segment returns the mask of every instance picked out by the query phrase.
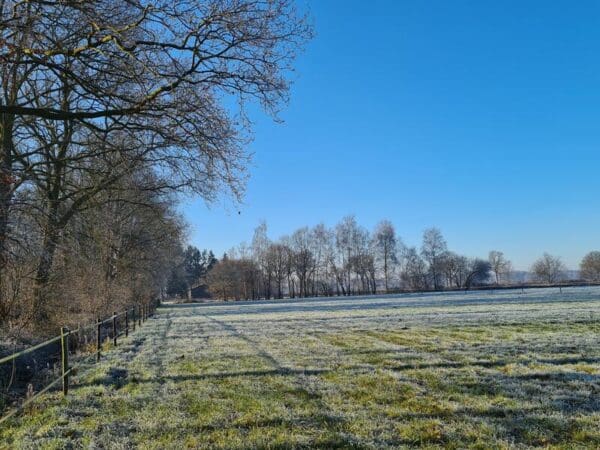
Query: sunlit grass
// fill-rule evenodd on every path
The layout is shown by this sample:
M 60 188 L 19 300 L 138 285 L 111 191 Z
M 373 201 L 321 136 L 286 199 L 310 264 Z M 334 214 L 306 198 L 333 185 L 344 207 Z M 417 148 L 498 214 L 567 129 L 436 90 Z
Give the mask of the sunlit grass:
M 34 409 L 0 428 L 0 448 L 206 448 L 384 448 L 413 447 L 445 448 L 600 447 L 600 321 L 598 317 L 600 290 L 573 290 L 564 294 L 542 289 L 524 295 L 508 292 L 306 301 L 297 303 L 234 304 L 192 307 L 166 307 L 118 348 L 108 352 L 101 363 L 80 371 L 66 400 L 56 393 L 46 396 Z

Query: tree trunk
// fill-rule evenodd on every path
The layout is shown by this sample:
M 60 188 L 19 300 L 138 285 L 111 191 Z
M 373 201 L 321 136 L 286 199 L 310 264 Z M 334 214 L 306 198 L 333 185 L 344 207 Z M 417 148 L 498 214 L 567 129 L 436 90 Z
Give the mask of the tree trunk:
M 386 256 L 384 258 L 384 270 L 385 288 L 386 294 L 387 294 L 389 289 L 388 288 L 388 261 L 387 253 Z
M 49 161 L 54 166 L 53 170 L 48 176 L 47 185 L 49 189 L 46 193 L 47 207 L 47 220 L 45 229 L 42 249 L 37 269 L 34 288 L 33 311 L 34 320 L 39 324 L 46 320 L 48 316 L 48 312 L 46 308 L 47 292 L 56 249 L 60 238 L 60 233 L 65 227 L 73 213 L 73 210 L 61 215 L 61 203 L 60 198 L 63 188 L 65 165 L 64 159 L 68 146 L 69 140 L 67 131 L 67 136 L 60 147 L 57 157 L 59 161 Z
M 0 115 L 0 143 L 1 147 L 0 162 L 0 296 L 3 296 L 5 291 L 4 278 L 8 261 L 8 253 L 7 244 L 9 229 L 10 211 L 13 195 L 13 169 L 12 165 L 13 149 L 12 135 L 13 123 L 14 118 L 7 115 Z M 0 298 L 0 302 L 4 302 L 4 298 Z
M 37 267 L 33 296 L 33 317 L 35 322 L 39 324 L 48 318 L 48 312 L 46 306 L 48 283 L 49 281 L 59 237 L 59 228 L 57 223 L 51 218 L 48 222 L 45 232 L 41 253 Z

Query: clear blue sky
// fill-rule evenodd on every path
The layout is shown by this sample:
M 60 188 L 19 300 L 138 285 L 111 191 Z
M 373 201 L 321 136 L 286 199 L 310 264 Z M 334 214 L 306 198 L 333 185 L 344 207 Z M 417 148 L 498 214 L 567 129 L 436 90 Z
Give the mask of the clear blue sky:
M 254 160 L 244 205 L 238 207 L 228 202 L 207 207 L 200 201 L 188 201 L 181 207 L 191 225 L 190 242 L 219 254 L 242 241 L 251 241 L 253 230 L 262 218 L 267 221 L 271 238 L 286 234 L 303 225 L 333 224 L 350 212 L 368 229 L 384 218 L 391 220 L 404 242 L 419 246 L 424 227 L 440 227 L 451 249 L 469 256 L 486 256 L 490 248 L 504 251 L 518 269 L 525 269 L 544 251 L 561 256 L 569 268 L 575 268 L 586 251 L 600 248 L 600 1 L 368 1 L 309 0 L 317 34 L 298 61 L 291 103 L 280 114 L 285 123 L 277 124 L 262 114 L 255 114 Z

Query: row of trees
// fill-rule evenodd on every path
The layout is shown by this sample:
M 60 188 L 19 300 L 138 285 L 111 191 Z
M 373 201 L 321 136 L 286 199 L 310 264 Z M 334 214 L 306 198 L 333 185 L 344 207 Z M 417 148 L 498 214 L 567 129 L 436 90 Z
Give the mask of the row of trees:
M 208 273 L 206 279 L 210 290 L 214 296 L 225 299 L 246 299 L 365 294 L 403 290 L 435 290 L 460 288 L 467 289 L 473 286 L 487 284 L 503 285 L 510 284 L 514 273 L 511 262 L 498 250 L 489 251 L 487 259 L 466 257 L 450 250 L 440 230 L 434 227 L 424 231 L 421 247 L 406 247 L 388 220 L 381 221 L 372 232 L 359 225 L 354 216 L 346 216 L 332 229 L 320 224 L 312 228 L 302 227 L 289 236 L 284 236 L 274 241 L 267 236 L 267 225 L 263 222 L 257 227 L 250 245 L 244 243 L 229 251 Z M 565 278 L 566 268 L 559 258 L 545 254 L 530 268 L 536 280 L 547 283 L 555 283 Z M 593 252 L 582 262 L 582 274 L 591 281 L 600 281 L 600 253 Z
M 535 261 L 531 268 L 531 272 L 534 276 L 536 280 L 551 284 L 557 283 L 563 281 L 567 276 L 567 268 L 560 258 L 546 253 L 542 257 Z M 600 283 L 600 251 L 592 251 L 585 255 L 580 264 L 579 278 L 585 281 L 595 283 Z
M 346 216 L 331 230 L 321 223 L 313 228 L 304 227 L 275 241 L 270 240 L 267 235 L 267 227 L 264 222 L 256 229 L 251 245 L 243 244 L 228 252 L 210 272 L 207 278 L 210 290 L 219 297 L 241 299 L 299 297 L 318 295 L 346 295 L 372 293 L 403 288 L 418 290 L 423 289 L 439 289 L 447 287 L 466 288 L 486 281 L 493 269 L 497 282 L 504 281 L 510 271 L 510 264 L 500 252 L 490 252 L 490 261 L 462 256 L 448 250 L 446 242 L 439 230 L 434 228 L 425 231 L 421 248 L 406 247 L 389 221 L 383 221 L 371 232 L 358 224 L 354 216 Z
M 161 0 L 150 2 L 111 0 L 83 1 L 0 1 L 0 327 L 52 326 L 57 317 L 92 317 L 122 305 L 160 295 L 166 284 L 165 276 L 182 258 L 182 225 L 172 206 L 178 193 L 195 194 L 210 202 L 224 193 L 238 199 L 243 193 L 249 156 L 244 149 L 250 132 L 244 106 L 249 100 L 259 102 L 267 113 L 275 115 L 279 105 L 287 100 L 291 62 L 312 32 L 304 17 L 298 14 L 291 0 Z

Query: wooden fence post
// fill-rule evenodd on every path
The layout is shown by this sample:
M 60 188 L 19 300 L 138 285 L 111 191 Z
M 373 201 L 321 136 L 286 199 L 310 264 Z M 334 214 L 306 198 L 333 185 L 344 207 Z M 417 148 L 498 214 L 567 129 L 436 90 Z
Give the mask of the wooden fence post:
M 116 312 L 113 312 L 113 342 L 114 346 L 117 346 L 117 317 Z
M 63 395 L 67 396 L 69 385 L 69 378 L 68 373 L 69 369 L 68 356 L 69 349 L 68 344 L 69 331 L 67 327 L 61 327 L 61 343 L 62 377 L 62 381 Z
M 96 342 L 97 352 L 96 357 L 96 361 L 99 362 L 101 357 L 101 327 L 102 323 L 100 318 L 97 318 Z
M 129 325 L 128 310 L 125 310 L 125 337 L 128 337 L 129 331 Z

